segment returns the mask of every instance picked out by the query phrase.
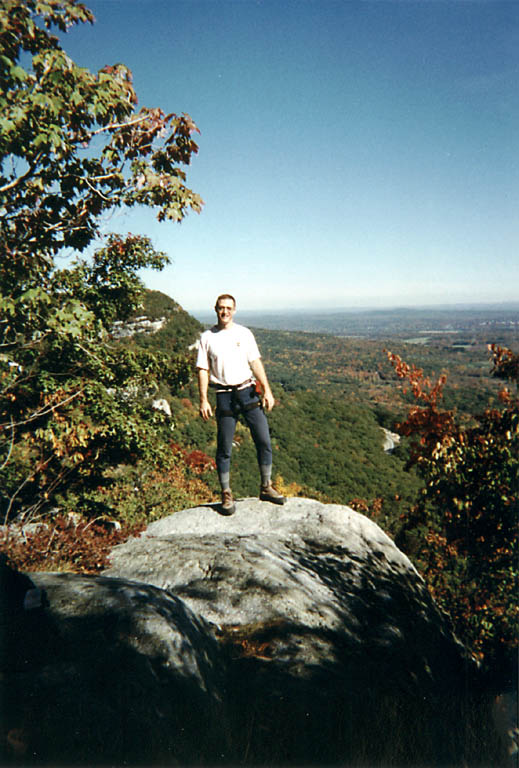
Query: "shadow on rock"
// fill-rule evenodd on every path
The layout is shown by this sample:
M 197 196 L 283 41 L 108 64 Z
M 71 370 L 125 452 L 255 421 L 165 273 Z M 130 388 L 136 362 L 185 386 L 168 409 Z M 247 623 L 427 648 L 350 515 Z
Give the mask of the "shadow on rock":
M 221 709 L 221 684 L 217 645 L 204 624 L 176 598 L 157 589 L 121 580 L 65 574 L 33 574 L 31 579 L 18 573 L 15 578 L 4 569 L 4 585 L 18 581 L 20 603 L 11 598 L 2 615 L 12 621 L 2 648 L 3 747 L 2 764 L 93 765 L 177 765 L 210 762 L 223 746 L 218 720 Z M 42 598 L 41 606 L 26 610 L 22 598 L 37 589 Z
M 152 524 L 144 535 L 115 548 L 109 573 L 154 584 L 181 597 L 194 612 L 219 627 L 218 638 L 228 656 L 227 706 L 229 751 L 233 764 L 266 765 L 464 766 L 506 765 L 506 759 L 491 720 L 490 702 L 480 690 L 477 670 L 465 648 L 456 640 L 446 617 L 441 614 L 411 562 L 373 522 L 347 507 L 291 498 L 281 512 L 252 499 L 238 502 L 236 515 L 229 519 L 215 518 L 202 508 L 181 512 Z
M 350 642 L 338 634 L 277 622 L 272 624 L 222 628 L 220 638 L 231 657 L 228 692 L 235 706 L 229 708 L 231 742 L 229 748 L 237 764 L 260 765 L 283 765 L 424 766 L 462 767 L 507 765 L 506 756 L 491 721 L 489 700 L 473 686 L 472 671 L 464 670 L 466 686 L 457 688 L 460 679 L 405 689 L 396 685 L 393 677 L 380 676 L 375 658 L 371 666 L 361 653 L 352 655 Z M 321 649 L 321 663 L 301 664 L 298 660 L 303 646 Z

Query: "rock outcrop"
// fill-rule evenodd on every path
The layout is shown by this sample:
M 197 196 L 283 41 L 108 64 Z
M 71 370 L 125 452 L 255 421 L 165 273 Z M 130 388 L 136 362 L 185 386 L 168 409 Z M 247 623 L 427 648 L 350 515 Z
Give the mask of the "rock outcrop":
M 112 328 L 112 334 L 114 338 L 119 339 L 133 336 L 138 333 L 151 334 L 155 334 L 164 327 L 167 321 L 166 317 L 152 320 L 145 316 L 141 316 L 132 321 L 115 321 Z
M 466 695 L 473 687 L 473 668 L 411 563 L 373 522 L 344 506 L 323 504 L 305 499 L 290 499 L 283 508 L 249 498 L 238 502 L 236 515 L 223 518 L 212 505 L 182 511 L 150 525 L 144 534 L 113 549 L 110 569 L 101 577 L 55 574 L 10 575 L 20 593 L 6 605 L 11 618 L 2 660 L 14 658 L 13 671 L 3 677 L 11 701 L 9 731 L 39 763 L 182 765 L 193 764 L 399 765 L 478 765 L 499 763 L 489 722 Z
M 184 600 L 192 610 L 224 631 L 257 632 L 268 627 L 268 654 L 276 663 L 293 672 L 326 662 L 351 685 L 354 681 L 362 687 L 368 679 L 379 677 L 382 686 L 415 689 L 418 684 L 422 693 L 448 681 L 460 670 L 463 651 L 430 597 L 424 583 L 413 566 L 374 522 L 346 507 L 293 498 L 282 508 L 251 498 L 238 503 L 235 516 L 223 517 L 211 506 L 185 510 L 151 524 L 142 536 L 114 548 L 108 575 L 132 579 L 166 589 Z

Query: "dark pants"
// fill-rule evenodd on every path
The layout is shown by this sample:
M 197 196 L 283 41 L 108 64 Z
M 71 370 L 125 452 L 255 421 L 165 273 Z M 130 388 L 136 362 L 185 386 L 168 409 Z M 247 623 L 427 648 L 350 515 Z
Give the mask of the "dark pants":
M 216 393 L 217 403 L 216 413 L 217 425 L 217 442 L 216 463 L 218 472 L 220 476 L 228 474 L 230 470 L 230 462 L 234 435 L 238 417 L 241 413 L 249 428 L 256 448 L 259 467 L 270 467 L 272 463 L 272 451 L 268 424 L 267 419 L 262 407 L 258 406 L 250 408 L 250 406 L 259 403 L 259 398 L 253 385 L 241 390 L 233 390 Z

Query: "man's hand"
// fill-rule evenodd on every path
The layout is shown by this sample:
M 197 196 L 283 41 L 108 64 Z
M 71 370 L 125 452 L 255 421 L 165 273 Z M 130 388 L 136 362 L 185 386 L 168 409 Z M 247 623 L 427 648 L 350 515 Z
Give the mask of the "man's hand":
M 267 392 L 263 392 L 261 399 L 262 405 L 267 412 L 271 411 L 275 404 L 275 400 L 271 391 L 269 389 Z
M 208 399 L 208 393 L 209 373 L 207 369 L 198 368 L 199 399 L 200 404 L 199 411 L 200 415 L 204 421 L 208 421 L 212 416 L 212 409 Z
M 267 412 L 271 411 L 275 404 L 275 400 L 272 393 L 261 359 L 258 358 L 250 364 L 252 370 L 254 375 L 259 382 L 263 391 L 261 398 L 261 402 L 263 407 Z
M 203 420 L 207 421 L 211 418 L 213 414 L 211 406 L 208 400 L 205 400 L 200 403 L 199 413 Z

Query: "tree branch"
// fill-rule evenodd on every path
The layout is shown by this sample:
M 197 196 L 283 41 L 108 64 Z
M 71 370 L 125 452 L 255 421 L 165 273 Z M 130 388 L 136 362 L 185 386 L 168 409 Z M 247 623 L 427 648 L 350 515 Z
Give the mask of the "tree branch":
M 150 117 L 147 115 L 143 115 L 139 117 L 128 121 L 124 123 L 113 123 L 102 127 L 94 131 L 90 132 L 90 134 L 92 137 L 111 130 L 116 130 L 133 126 L 143 122 Z
M 19 185 L 23 183 L 26 179 L 32 176 L 39 163 L 39 162 L 42 157 L 42 153 L 40 153 L 29 167 L 27 171 L 23 174 L 15 179 L 11 182 L 0 187 L 0 193 L 8 191 L 15 188 Z
M 8 463 L 11 455 L 14 444 L 14 423 L 11 415 L 10 417 L 11 425 L 10 423 L 11 430 L 11 434 L 10 443 L 6 459 L 4 461 L 0 466 L 0 471 L 3 470 Z
M 54 405 L 35 412 L 28 418 L 18 422 L 14 423 L 13 422 L 0 424 L 1 428 L 22 426 L 32 422 L 54 411 L 70 402 L 78 396 L 83 393 L 84 389 L 80 389 L 72 395 L 59 402 Z

